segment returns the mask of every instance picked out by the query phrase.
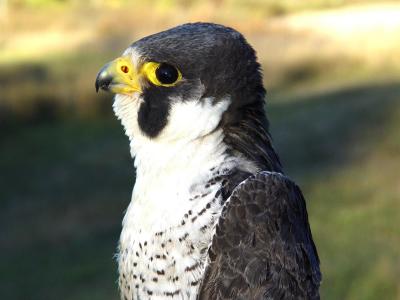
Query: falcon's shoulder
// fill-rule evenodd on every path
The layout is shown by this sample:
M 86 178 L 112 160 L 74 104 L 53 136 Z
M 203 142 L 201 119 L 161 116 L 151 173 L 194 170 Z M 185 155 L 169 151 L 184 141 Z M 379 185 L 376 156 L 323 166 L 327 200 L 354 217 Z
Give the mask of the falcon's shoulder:
M 266 172 L 261 172 L 256 175 L 250 177 L 236 187 L 226 204 L 219 219 L 209 252 L 209 260 L 200 289 L 199 299 L 319 299 L 319 286 L 321 279 L 318 255 L 311 234 L 304 198 L 298 186 L 288 178 L 280 173 Z

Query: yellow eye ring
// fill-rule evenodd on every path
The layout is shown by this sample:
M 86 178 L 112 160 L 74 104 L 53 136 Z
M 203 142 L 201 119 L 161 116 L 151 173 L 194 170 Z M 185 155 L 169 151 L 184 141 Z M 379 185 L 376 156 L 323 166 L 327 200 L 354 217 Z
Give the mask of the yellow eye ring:
M 157 86 L 170 87 L 174 86 L 182 79 L 182 75 L 180 71 L 175 67 L 167 63 L 147 62 L 143 66 L 141 71 L 147 78 L 151 83 Z

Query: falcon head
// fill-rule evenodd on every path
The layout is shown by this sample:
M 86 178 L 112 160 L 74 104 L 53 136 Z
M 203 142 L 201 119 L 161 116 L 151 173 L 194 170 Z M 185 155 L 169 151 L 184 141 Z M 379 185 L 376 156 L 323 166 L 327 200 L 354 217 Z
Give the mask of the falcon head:
M 124 126 L 132 144 L 139 140 L 162 143 L 178 141 L 188 141 L 200 138 L 220 129 L 224 132 L 224 137 L 227 144 L 234 142 L 242 134 L 248 134 L 241 126 L 247 121 L 257 122 L 256 126 L 264 131 L 267 136 L 267 122 L 264 111 L 264 100 L 265 92 L 260 71 L 260 66 L 256 59 L 255 52 L 242 35 L 233 29 L 221 25 L 206 23 L 193 23 L 183 25 L 146 37 L 135 42 L 119 57 L 104 66 L 97 75 L 95 86 L 96 90 L 101 89 L 115 93 L 114 111 Z M 248 141 L 243 140 L 241 144 L 245 145 Z

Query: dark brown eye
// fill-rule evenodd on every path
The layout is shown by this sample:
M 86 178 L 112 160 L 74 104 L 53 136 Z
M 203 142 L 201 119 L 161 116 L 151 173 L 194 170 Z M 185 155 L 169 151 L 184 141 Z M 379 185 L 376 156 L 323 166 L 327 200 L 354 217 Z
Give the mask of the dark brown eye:
M 176 82 L 179 76 L 178 70 L 173 66 L 162 62 L 156 70 L 156 76 L 159 82 L 163 84 L 172 84 Z

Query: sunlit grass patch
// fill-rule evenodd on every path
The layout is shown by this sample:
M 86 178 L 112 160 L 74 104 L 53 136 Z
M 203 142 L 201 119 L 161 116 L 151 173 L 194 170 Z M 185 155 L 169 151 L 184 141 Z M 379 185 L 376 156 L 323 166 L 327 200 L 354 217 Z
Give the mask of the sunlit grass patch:
M 333 24 L 324 22 L 324 32 L 308 20 L 331 20 L 333 15 L 341 16 L 349 14 L 349 9 L 326 12 L 304 13 L 300 15 L 277 17 L 253 16 L 247 21 L 235 19 L 235 11 L 227 15 L 220 10 L 215 14 L 202 16 L 197 13 L 203 11 L 200 3 L 194 1 L 188 4 L 188 11 L 178 9 L 172 18 L 161 7 L 161 2 L 155 5 L 154 10 L 145 9 L 149 4 L 120 3 L 123 6 L 107 6 L 105 11 L 101 6 L 57 6 L 37 11 L 41 18 L 32 17 L 32 26 L 29 22 L 30 18 L 29 10 L 15 11 L 15 16 L 7 27 L 0 54 L 0 82 L 3 86 L 0 107 L 0 114 L 6 120 L 16 116 L 21 119 L 35 119 L 58 118 L 72 114 L 85 115 L 98 115 L 105 111 L 103 103 L 94 92 L 93 83 L 98 69 L 106 62 L 118 55 L 134 40 L 144 35 L 188 21 L 199 20 L 220 22 L 233 26 L 242 31 L 257 51 L 260 60 L 263 64 L 267 89 L 272 93 L 295 94 L 306 93 L 311 88 L 337 88 L 345 85 L 349 86 L 363 82 L 384 81 L 394 77 L 400 77 L 400 64 L 398 53 L 400 42 L 389 37 L 400 33 L 400 23 L 388 20 L 379 26 L 385 29 L 384 34 L 380 34 L 379 28 L 373 26 L 366 31 L 362 28 L 352 28 L 354 37 L 345 35 L 339 41 Z M 214 6 L 251 7 L 244 3 L 207 2 L 203 5 Z M 356 21 L 365 17 L 352 8 L 352 18 Z M 185 9 L 183 4 L 174 1 L 175 6 Z M 290 0 L 284 5 L 294 5 Z M 238 9 L 238 13 L 250 14 Z M 44 25 L 48 18 L 49 26 Z M 395 11 L 400 11 L 394 4 Z M 362 50 L 357 50 L 362 43 Z M 138 10 L 143 12 L 136 16 Z M 367 12 L 374 11 L 371 7 Z

